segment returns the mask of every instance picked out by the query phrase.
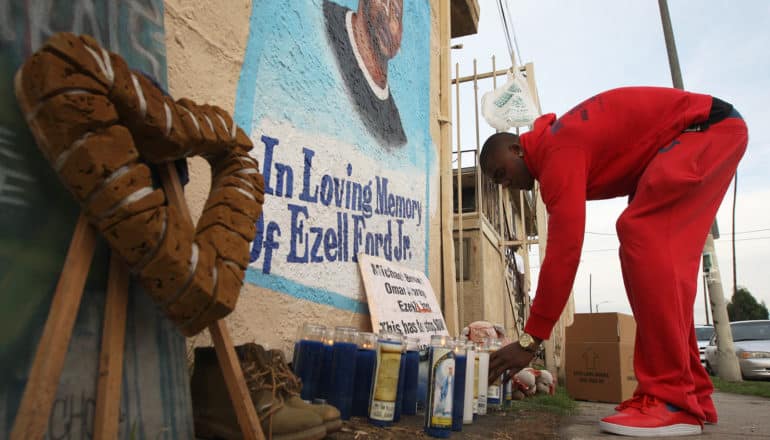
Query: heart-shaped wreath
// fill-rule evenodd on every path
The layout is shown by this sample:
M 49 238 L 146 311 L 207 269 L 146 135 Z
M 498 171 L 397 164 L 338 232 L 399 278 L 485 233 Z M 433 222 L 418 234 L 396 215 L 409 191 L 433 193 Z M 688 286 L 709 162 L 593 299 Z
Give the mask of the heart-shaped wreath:
M 264 197 L 264 180 L 257 162 L 247 154 L 253 144 L 227 113 L 217 106 L 198 105 L 187 99 L 173 100 L 142 74 L 131 70 L 121 57 L 104 49 L 91 37 L 60 33 L 55 35 L 20 68 L 15 77 L 15 92 L 22 111 L 39 147 L 64 184 L 81 205 L 88 219 L 101 233 L 111 248 L 123 258 L 153 299 L 184 335 L 191 336 L 232 311 L 238 298 L 249 256 L 249 244 L 255 237 L 255 222 L 261 214 Z M 195 155 L 203 156 L 212 167 L 212 188 L 197 226 L 193 224 L 174 207 L 168 205 L 164 191 L 155 185 L 147 163 L 158 164 Z

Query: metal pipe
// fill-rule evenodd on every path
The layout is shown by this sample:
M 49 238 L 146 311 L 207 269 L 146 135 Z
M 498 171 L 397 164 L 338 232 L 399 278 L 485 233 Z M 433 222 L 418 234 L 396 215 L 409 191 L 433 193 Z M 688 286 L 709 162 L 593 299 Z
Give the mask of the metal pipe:
M 476 78 L 478 80 L 490 78 L 495 78 L 498 76 L 506 75 L 510 69 L 502 69 L 500 70 L 494 70 L 490 72 L 479 74 Z M 471 81 L 475 78 L 471 75 L 469 76 L 459 77 L 452 80 L 452 84 L 459 82 L 461 83 Z M 525 66 L 520 66 L 516 68 L 521 72 L 525 72 L 526 70 Z

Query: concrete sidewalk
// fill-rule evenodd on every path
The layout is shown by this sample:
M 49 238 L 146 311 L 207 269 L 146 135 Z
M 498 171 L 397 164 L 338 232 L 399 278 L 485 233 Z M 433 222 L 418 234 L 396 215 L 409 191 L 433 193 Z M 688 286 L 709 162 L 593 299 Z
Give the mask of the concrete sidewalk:
M 684 439 L 740 439 L 744 440 L 765 439 L 770 439 L 770 399 L 757 397 L 715 392 L 713 398 L 719 414 L 719 423 L 715 425 L 705 425 L 702 435 L 678 437 Z M 615 404 L 610 404 L 587 402 L 578 402 L 579 415 L 570 418 L 561 431 L 561 438 L 574 440 L 589 439 L 612 438 L 618 440 L 624 438 L 628 438 L 600 432 L 598 422 L 601 418 L 614 413 Z

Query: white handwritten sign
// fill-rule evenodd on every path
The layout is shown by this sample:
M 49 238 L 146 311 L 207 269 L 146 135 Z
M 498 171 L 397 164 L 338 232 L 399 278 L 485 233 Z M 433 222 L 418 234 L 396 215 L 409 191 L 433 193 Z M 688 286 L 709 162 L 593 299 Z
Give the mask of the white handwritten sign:
M 446 326 L 443 315 L 429 281 L 424 273 L 388 261 L 384 259 L 363 254 L 358 255 L 359 268 L 363 279 L 372 325 L 374 331 L 399 333 L 405 336 L 418 337 L 421 345 L 428 345 L 432 334 L 449 335 Z

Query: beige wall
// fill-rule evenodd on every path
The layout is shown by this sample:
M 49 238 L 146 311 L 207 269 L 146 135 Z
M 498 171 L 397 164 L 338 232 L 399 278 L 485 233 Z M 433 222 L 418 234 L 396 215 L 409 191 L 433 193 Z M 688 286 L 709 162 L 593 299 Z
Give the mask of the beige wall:
M 462 293 L 458 290 L 458 295 L 462 300 L 462 316 L 458 317 L 460 321 L 460 326 L 465 327 L 470 323 L 475 321 L 484 319 L 484 302 L 482 273 L 482 269 L 484 265 L 483 254 L 481 247 L 480 234 L 477 217 L 471 218 L 468 215 L 464 216 L 463 241 L 468 247 L 467 252 L 463 249 L 463 260 L 465 260 L 465 256 L 469 256 L 469 261 L 462 264 L 469 269 L 470 279 L 457 283 L 462 285 Z M 459 239 L 459 234 L 455 230 L 454 235 L 455 240 Z M 456 253 L 460 252 L 459 245 L 455 250 Z M 457 270 L 457 276 L 459 276 L 459 270 Z M 454 261 L 459 261 L 458 257 Z M 467 277 L 464 272 L 463 277 Z
M 481 229 L 481 248 L 482 258 L 484 262 L 482 277 L 483 277 L 484 305 L 484 320 L 497 324 L 503 325 L 506 323 L 505 316 L 506 309 L 510 312 L 510 307 L 507 303 L 507 292 L 504 283 L 503 275 L 504 273 L 503 261 L 498 250 L 497 242 L 497 235 L 493 233 L 491 227 L 488 222 L 482 222 Z
M 463 238 L 469 246 L 471 280 L 462 281 L 463 315 L 461 325 L 465 326 L 474 321 L 482 320 L 502 325 L 510 332 L 513 325 L 513 317 L 504 278 L 504 269 L 503 262 L 497 249 L 497 235 L 486 220 L 480 222 L 476 214 L 466 214 L 463 218 Z M 459 239 L 458 231 L 454 231 L 454 238 Z
M 165 19 L 169 91 L 176 98 L 187 97 L 199 103 L 216 104 L 230 112 L 234 112 L 235 96 L 249 33 L 251 0 L 166 0 Z M 226 320 L 236 344 L 254 341 L 275 348 L 289 349 L 301 322 L 319 322 L 328 326 L 349 325 L 368 330 L 370 326 L 368 315 L 362 315 L 295 298 L 286 294 L 256 287 L 245 283 L 236 309 Z M 191 181 L 184 190 L 194 218 L 198 218 L 210 188 L 210 173 L 207 163 L 198 157 L 189 160 Z M 438 87 L 437 1 L 431 0 L 432 18 L 430 64 L 431 101 L 430 132 L 434 145 L 438 145 L 438 125 L 437 121 Z M 440 283 L 440 226 L 437 208 L 431 210 L 429 241 L 429 274 L 438 298 Z M 205 331 L 191 340 L 192 345 L 205 345 L 211 342 Z M 438 172 L 432 172 L 436 179 L 431 185 L 435 192 L 438 188 Z

